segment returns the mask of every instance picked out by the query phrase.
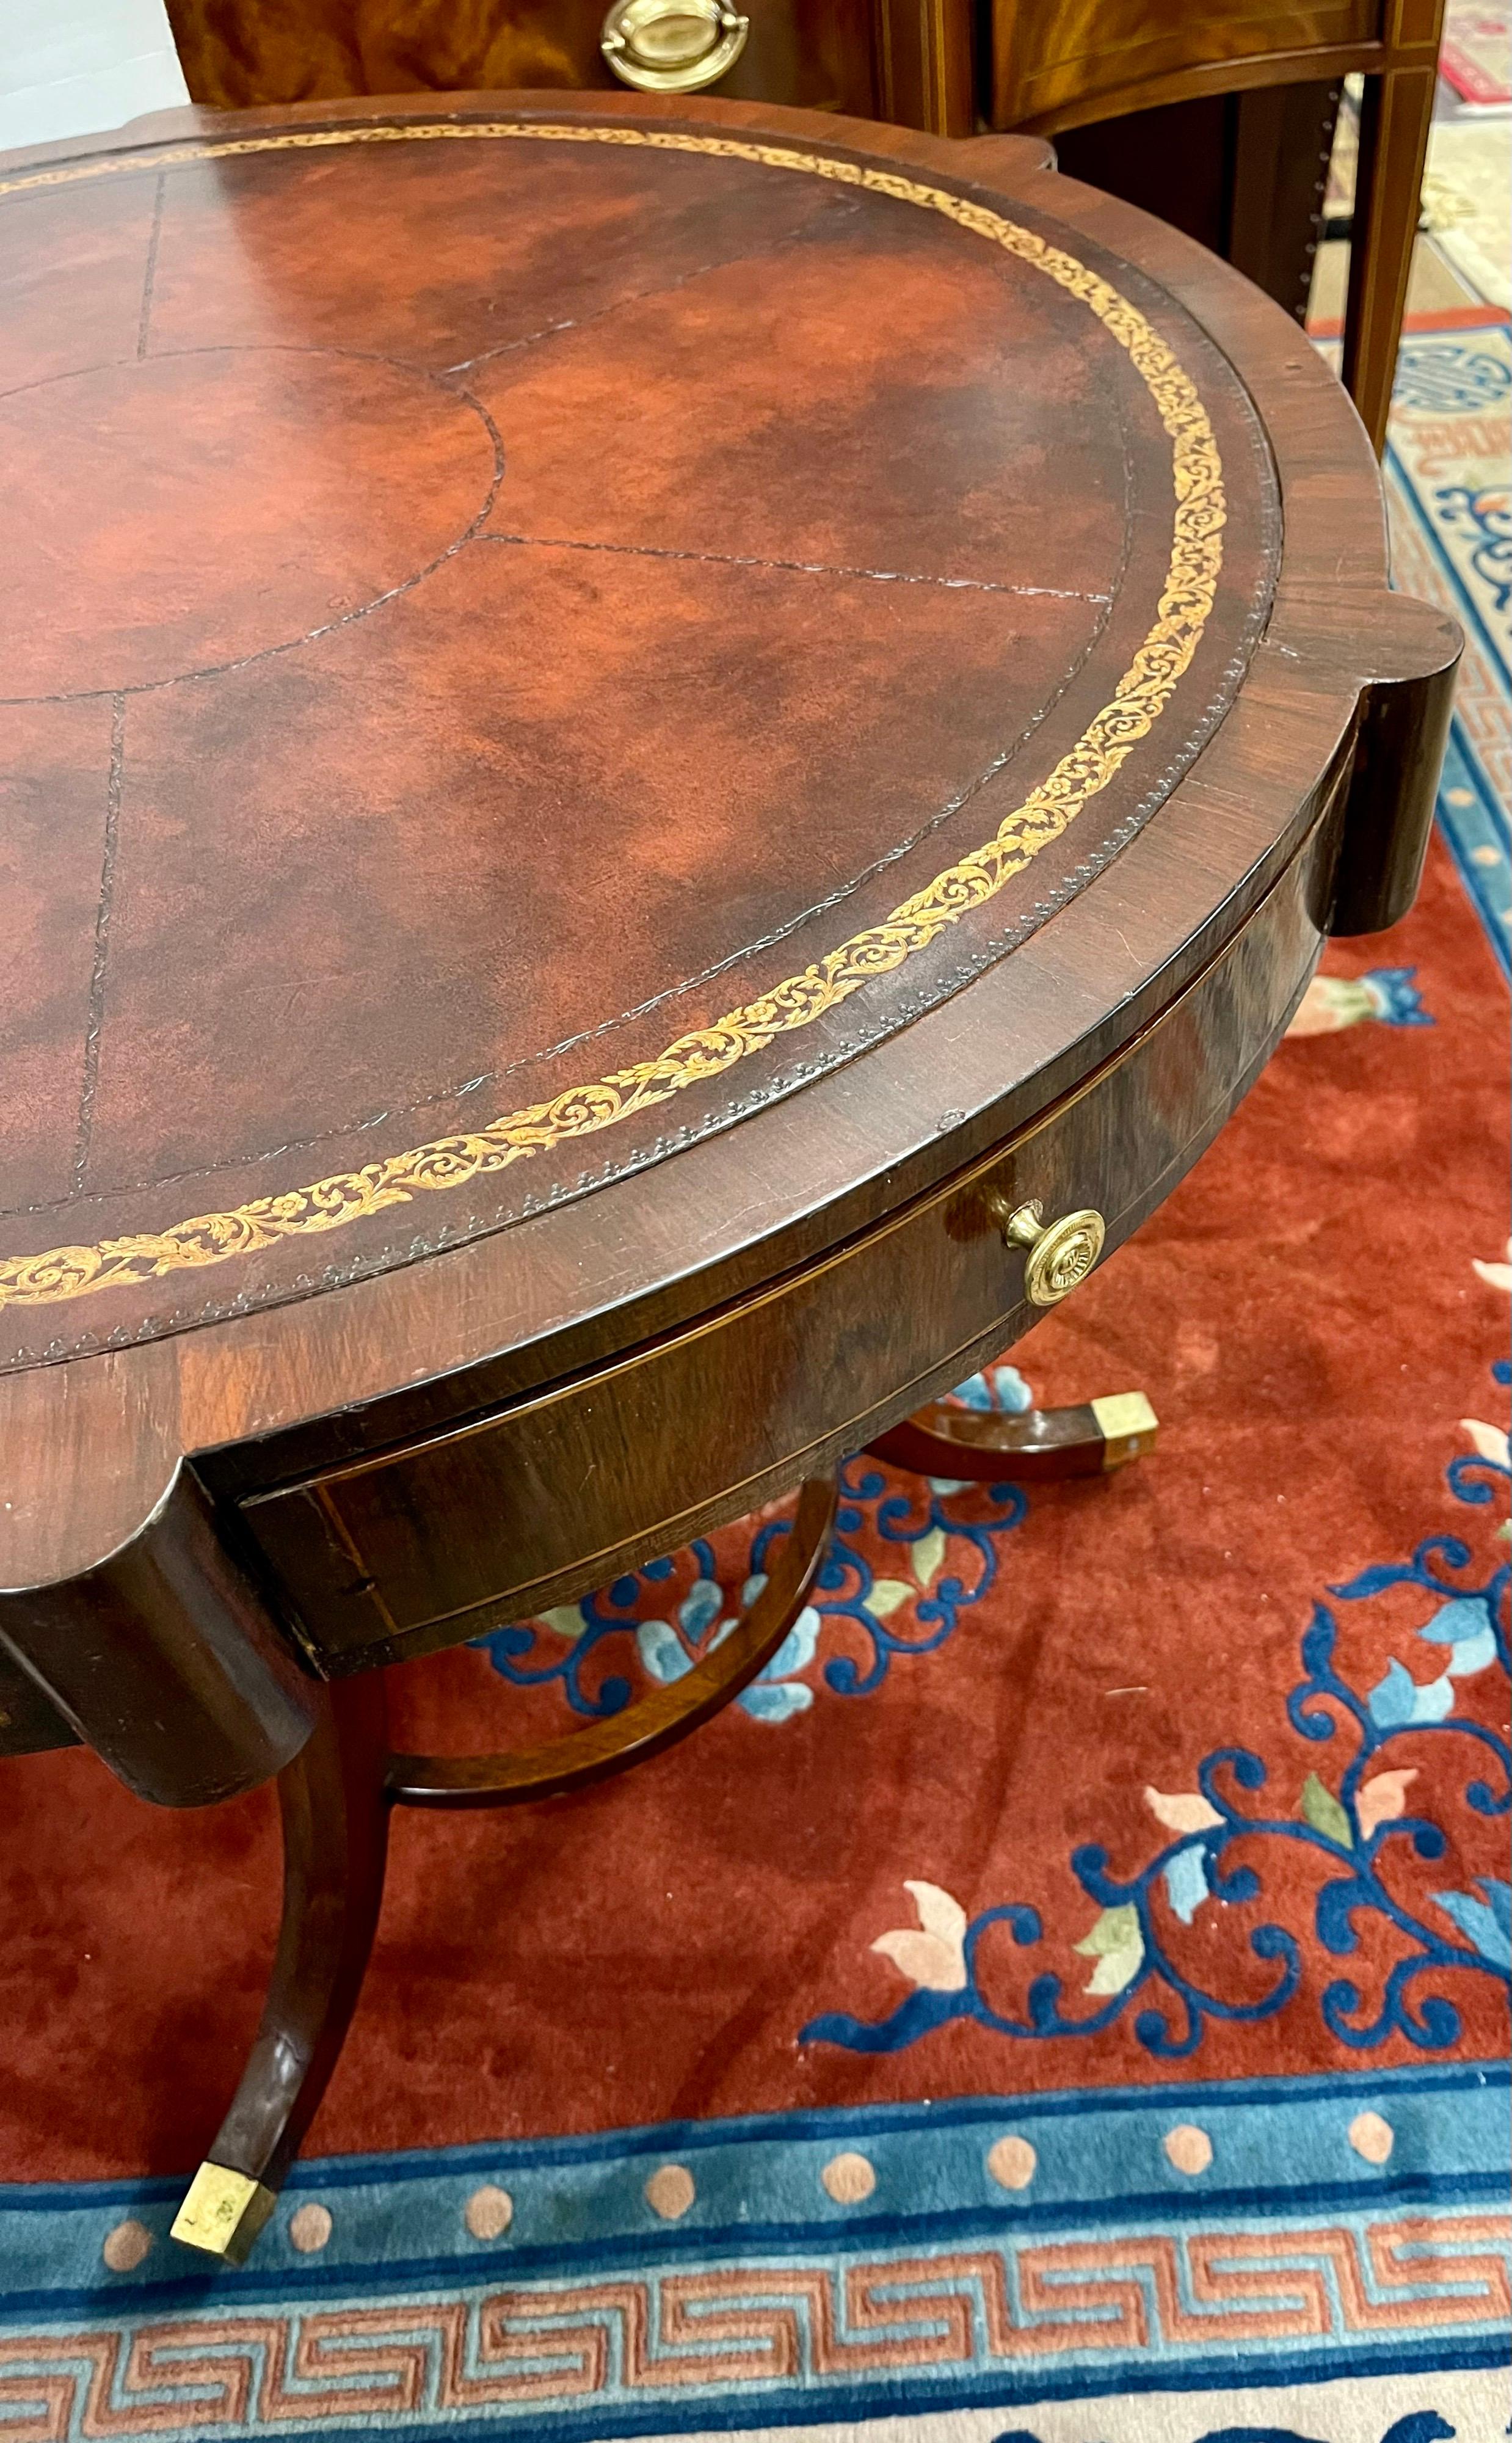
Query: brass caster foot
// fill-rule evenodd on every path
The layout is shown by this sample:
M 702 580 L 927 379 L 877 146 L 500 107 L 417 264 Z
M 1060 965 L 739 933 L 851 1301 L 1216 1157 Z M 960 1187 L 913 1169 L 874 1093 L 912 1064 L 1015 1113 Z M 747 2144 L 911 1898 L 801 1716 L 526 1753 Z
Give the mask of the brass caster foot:
M 1154 1451 L 1159 1424 L 1148 1397 L 1141 1391 L 1098 1397 L 1089 1404 L 1103 1440 L 1102 1472 L 1107 1473 Z
M 277 2194 L 243 2173 L 207 2161 L 199 2167 L 173 2225 L 171 2237 L 234 2266 L 242 2266 L 277 2203 Z

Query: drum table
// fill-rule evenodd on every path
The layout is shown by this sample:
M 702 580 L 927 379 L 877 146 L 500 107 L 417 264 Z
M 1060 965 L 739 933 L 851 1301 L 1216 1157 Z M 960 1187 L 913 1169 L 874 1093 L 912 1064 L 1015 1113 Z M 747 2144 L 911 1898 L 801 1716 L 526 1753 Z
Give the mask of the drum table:
M 198 1807 L 282 1775 L 286 1907 L 266 2016 L 234 2103 L 174 2229 L 234 2260 L 256 2236 L 341 2044 L 376 1919 L 389 1803 L 465 1806 L 541 1796 L 645 1755 L 708 1716 L 775 1651 L 820 1563 L 837 1457 L 864 1445 L 951 1476 L 1105 1464 L 1138 1447 L 1149 1420 L 1138 1398 L 1018 1422 L 930 1405 L 1139 1226 L 1211 1141 L 1277 1044 L 1329 932 L 1379 928 L 1405 910 L 1420 869 L 1459 636 L 1441 615 L 1388 593 L 1377 470 L 1344 395 L 1283 312 L 1171 230 L 1057 175 L 1037 138 L 961 141 L 763 107 L 620 97 L 486 96 L 165 119 L 0 163 L 8 555 L 0 578 L 5 1089 L 0 1115 L 0 1630 L 10 1751 L 84 1740 L 143 1798 Z M 540 1611 L 800 1485 L 796 1516 L 759 1600 L 685 1679 L 543 1751 L 467 1759 L 387 1754 L 383 1667 Z

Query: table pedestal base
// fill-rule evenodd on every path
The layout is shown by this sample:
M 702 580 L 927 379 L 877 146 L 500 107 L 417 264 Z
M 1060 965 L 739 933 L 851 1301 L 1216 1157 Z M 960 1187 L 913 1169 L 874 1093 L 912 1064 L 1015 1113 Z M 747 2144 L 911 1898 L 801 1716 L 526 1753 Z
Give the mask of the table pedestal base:
M 173 2226 L 173 2237 L 232 2264 L 242 2264 L 272 2211 L 284 2177 L 335 2068 L 362 1985 L 381 1901 L 390 1806 L 493 1807 L 553 1796 L 614 1773 L 677 1741 L 734 1698 L 775 1654 L 809 1599 L 827 1550 L 836 1499 L 833 1479 L 805 1483 L 792 1533 L 779 1543 L 766 1586 L 724 1639 L 680 1681 L 591 1729 L 525 1753 L 450 1757 L 392 1754 L 388 1748 L 384 1674 L 374 1671 L 322 1689 L 318 1723 L 305 1748 L 278 1777 L 284 1845 L 283 1906 L 278 1948 L 263 2019 L 233 2103 Z
M 284 1846 L 283 1906 L 278 1948 L 263 2019 L 232 2104 L 172 2228 L 175 2239 L 239 2266 L 262 2231 L 338 2058 L 362 1985 L 381 1902 L 391 1805 L 456 1809 L 502 1806 L 553 1796 L 615 1773 L 679 1740 L 732 1699 L 776 1653 L 811 1596 L 825 1555 L 836 1500 L 833 1479 L 805 1483 L 792 1532 L 781 1541 L 766 1586 L 723 1640 L 682 1679 L 611 1718 L 532 1751 L 452 1757 L 390 1752 L 385 1687 L 381 1670 L 323 1688 L 317 1726 L 303 1751 L 278 1777 Z M 1157 1420 L 1143 1394 L 1132 1392 L 1061 1409 L 983 1413 L 931 1403 L 870 1445 L 873 1456 L 925 1475 L 973 1480 L 1040 1479 L 1107 1473 L 1154 1448 Z

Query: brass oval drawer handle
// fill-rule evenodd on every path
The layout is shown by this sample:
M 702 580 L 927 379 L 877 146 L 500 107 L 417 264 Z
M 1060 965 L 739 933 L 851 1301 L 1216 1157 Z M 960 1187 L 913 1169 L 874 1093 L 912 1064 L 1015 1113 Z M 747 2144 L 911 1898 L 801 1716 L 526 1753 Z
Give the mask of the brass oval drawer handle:
M 717 82 L 736 63 L 746 43 L 750 20 L 717 0 L 615 0 L 604 22 L 600 48 L 612 72 L 627 84 L 650 92 L 683 92 L 701 89 Z
M 994 1206 L 1006 1245 L 1026 1249 L 1024 1286 L 1029 1301 L 1045 1308 L 1062 1301 L 1092 1270 L 1103 1247 L 1106 1226 L 1102 1215 L 1094 1208 L 1080 1209 L 1046 1225 L 1040 1200 L 1031 1200 L 1008 1212 L 1005 1200 L 997 1199 Z

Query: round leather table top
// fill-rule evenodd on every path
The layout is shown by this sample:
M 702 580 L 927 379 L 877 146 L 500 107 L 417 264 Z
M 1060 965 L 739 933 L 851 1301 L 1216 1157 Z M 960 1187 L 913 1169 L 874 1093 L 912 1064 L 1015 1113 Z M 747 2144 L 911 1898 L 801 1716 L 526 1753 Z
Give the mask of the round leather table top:
M 1145 276 L 1035 210 L 840 148 L 565 113 L 562 118 L 264 128 L 14 171 L 0 181 L 0 244 L 22 273 L 3 306 L 0 871 L 5 872 L 0 1361 L 148 1336 L 392 1266 L 659 1162 L 872 1045 L 1016 948 L 1151 821 L 1234 698 L 1271 597 L 1280 526 L 1265 437 L 1241 382 L 1193 320 Z

